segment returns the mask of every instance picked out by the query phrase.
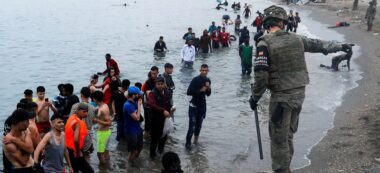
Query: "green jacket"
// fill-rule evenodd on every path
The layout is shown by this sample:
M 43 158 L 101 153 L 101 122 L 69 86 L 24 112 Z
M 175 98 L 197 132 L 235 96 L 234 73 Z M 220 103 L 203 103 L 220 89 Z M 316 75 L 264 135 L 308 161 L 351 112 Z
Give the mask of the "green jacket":
M 253 47 L 253 46 L 243 44 L 243 45 L 240 46 L 239 54 L 241 59 L 241 64 L 244 65 L 248 66 L 252 66 Z

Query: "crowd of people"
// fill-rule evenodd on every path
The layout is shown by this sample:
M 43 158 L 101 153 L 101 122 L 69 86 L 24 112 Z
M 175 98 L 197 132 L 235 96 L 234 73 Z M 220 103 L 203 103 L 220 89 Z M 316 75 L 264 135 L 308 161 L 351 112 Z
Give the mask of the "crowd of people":
M 182 172 L 178 155 L 172 152 L 164 153 L 168 134 L 164 130 L 167 119 L 174 119 L 173 115 L 176 110 L 173 97 L 175 86 L 172 76 L 174 66 L 170 62 L 164 65 L 164 71 L 161 75 L 157 66 L 152 66 L 149 71 L 145 82 L 136 82 L 132 87 L 130 79 L 121 79 L 118 63 L 110 54 L 105 54 L 106 69 L 91 76 L 90 84 L 81 88 L 79 97 L 74 94 L 74 87 L 71 83 L 57 85 L 59 94 L 52 99 L 45 97 L 45 86 L 37 86 L 35 99 L 31 89 L 24 90 L 24 96 L 17 105 L 15 111 L 6 119 L 4 127 L 3 152 L 4 172 L 33 172 L 37 170 L 48 172 L 61 172 L 67 169 L 71 172 L 83 172 L 90 173 L 94 171 L 88 161 L 96 148 L 99 164 L 107 164 L 110 159 L 109 148 L 111 132 L 110 128 L 114 120 L 117 125 L 115 142 L 126 142 L 126 149 L 129 153 L 128 162 L 133 165 L 143 149 L 144 140 L 150 141 L 149 155 L 152 160 L 156 159 L 158 154 L 162 156 L 163 172 Z M 239 35 L 239 55 L 241 59 L 242 75 L 250 75 L 253 68 L 255 75 L 255 82 L 252 88 L 250 103 L 252 110 L 256 109 L 259 100 L 267 88 L 272 92 L 270 111 L 270 129 L 274 129 L 277 133 L 271 132 L 272 167 L 275 172 L 290 172 L 290 163 L 293 152 L 293 146 L 292 139 L 298 125 L 298 118 L 304 97 L 305 87 L 308 83 L 308 76 L 304 58 L 304 52 L 320 52 L 325 54 L 340 51 L 352 52 L 352 45 L 311 39 L 288 32 L 296 32 L 300 19 L 297 12 L 294 17 L 291 10 L 288 15 L 282 7 L 272 6 L 264 10 L 264 14 L 259 12 L 252 25 L 258 28 L 254 38 L 255 46 L 249 45 L 250 38 L 247 26 L 240 29 L 241 22 L 239 14 L 235 21 L 235 27 Z M 193 78 L 187 89 L 187 95 L 192 97 L 188 108 L 189 122 L 185 145 L 186 151 L 192 151 L 193 143 L 197 145 L 203 121 L 206 116 L 206 97 L 211 96 L 211 80 L 207 77 L 209 69 L 207 64 L 201 64 L 199 71 L 199 75 Z M 181 56 L 183 63 L 186 67 L 192 67 L 197 52 L 208 53 L 220 47 L 230 47 L 230 36 L 225 27 L 217 26 L 212 22 L 208 29 L 204 30 L 200 39 L 195 36 L 190 26 L 183 37 L 185 44 L 181 51 Z M 154 51 L 159 52 L 168 51 L 162 35 L 154 46 Z M 287 52 L 288 46 L 294 46 L 299 48 L 292 53 Z M 101 75 L 105 76 L 100 85 L 98 80 Z M 296 61 L 287 61 L 289 57 L 296 59 Z M 283 39 L 291 42 L 283 43 Z M 264 36 L 264 29 L 268 31 Z M 93 143 L 97 139 L 95 148 Z M 289 56 L 282 56 L 283 53 Z
M 31 172 L 35 171 L 58 172 L 65 170 L 64 159 L 69 172 L 95 172 L 89 163 L 90 156 L 96 148 L 99 164 L 104 166 L 110 159 L 109 148 L 111 132 L 110 128 L 115 120 L 117 125 L 115 141 L 126 142 L 126 149 L 129 153 L 128 162 L 133 165 L 143 147 L 143 139 L 150 141 L 150 159 L 156 159 L 156 154 L 163 155 L 168 133 L 163 132 L 165 121 L 172 116 L 176 109 L 174 105 L 172 96 L 175 89 L 175 85 L 172 79 L 173 65 L 169 63 L 164 64 L 164 72 L 160 75 L 158 67 L 152 66 L 148 74 L 148 78 L 144 83 L 136 82 L 133 87 L 128 79 L 121 79 L 118 64 L 110 54 L 106 54 L 106 70 L 93 75 L 88 85 L 81 88 L 79 97 L 73 94 L 75 88 L 70 83 L 58 85 L 59 94 L 52 99 L 45 97 L 45 86 L 37 86 L 36 91 L 37 98 L 33 98 L 33 91 L 29 89 L 24 90 L 24 96 L 17 105 L 16 109 L 7 119 L 4 126 L 3 159 L 5 172 Z M 190 83 L 187 94 L 192 97 L 189 108 L 189 114 L 190 120 L 188 133 L 186 139 L 186 149 L 191 151 L 191 140 L 194 135 L 194 143 L 197 143 L 201 128 L 203 119 L 206 113 L 206 104 L 205 97 L 211 95 L 211 82 L 207 76 L 208 66 L 204 63 L 200 69 L 200 75 L 194 78 Z M 170 169 L 180 170 L 180 165 L 162 162 L 169 165 Z M 105 74 L 103 82 L 98 85 L 99 75 Z M 92 127 L 97 124 L 96 130 Z M 93 141 L 97 142 L 94 148 Z M 141 122 L 145 122 L 143 127 Z

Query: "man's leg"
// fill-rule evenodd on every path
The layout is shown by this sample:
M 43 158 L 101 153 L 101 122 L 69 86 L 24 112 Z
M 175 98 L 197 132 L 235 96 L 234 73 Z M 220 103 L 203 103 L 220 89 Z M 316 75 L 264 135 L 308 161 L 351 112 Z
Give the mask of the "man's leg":
M 334 57 L 332 60 L 331 68 L 335 71 L 339 71 L 339 66 L 338 68 L 339 64 L 339 59 L 338 61 L 337 57 Z
M 252 66 L 251 65 L 247 65 L 246 67 L 247 73 L 247 75 L 250 75 L 252 71 Z
M 205 118 L 206 114 L 206 104 L 202 105 L 201 105 L 197 107 L 197 112 L 195 125 L 194 140 L 194 144 L 197 144 L 198 142 L 198 137 L 199 137 L 202 126 L 203 120 Z
M 288 105 L 288 103 L 282 102 L 270 102 L 269 111 L 270 111 L 269 132 L 271 143 L 272 170 L 282 172 L 280 171 L 288 170 L 290 165 L 291 159 L 291 150 L 289 147 L 289 139 L 290 123 L 291 119 L 292 111 Z
M 164 137 L 159 139 L 158 146 L 158 152 L 161 154 L 163 154 L 165 145 L 167 139 L 167 135 L 165 136 Z
M 291 111 L 290 128 L 288 135 L 288 141 L 290 152 L 290 159 L 291 161 L 294 153 L 293 139 L 293 135 L 297 132 L 299 119 L 299 115 L 302 109 L 302 105 L 299 105 L 299 106 L 295 108 Z
M 188 131 L 186 137 L 186 149 L 188 149 L 189 150 L 191 146 L 191 140 L 195 129 L 196 117 L 197 112 L 197 108 L 192 106 L 189 106 L 189 126 Z
M 117 133 L 116 140 L 119 141 L 123 139 L 125 139 L 124 131 L 123 127 L 124 129 L 124 119 L 123 119 L 118 116 L 120 115 L 115 116 L 118 117 L 119 117 L 117 120 Z
M 74 151 L 70 149 L 68 149 L 69 156 L 72 167 L 74 171 L 74 173 L 79 173 L 79 167 L 81 166 L 79 166 L 77 161 L 75 157 L 74 156 Z
M 144 108 L 144 113 L 145 125 L 144 132 L 145 130 L 144 137 L 146 139 L 150 139 L 151 133 L 150 135 L 151 131 L 151 122 L 150 109 L 145 107 Z
M 156 154 L 156 153 L 158 142 L 160 138 L 161 137 L 157 135 L 159 135 L 158 132 L 157 128 L 153 127 L 156 125 L 153 125 L 151 133 L 151 137 L 150 150 L 150 158 L 153 159 L 155 158 Z
M 97 131 L 97 140 L 98 150 L 97 154 L 100 164 L 105 164 L 106 160 L 105 162 L 104 154 L 106 146 L 106 136 L 105 131 Z
M 85 159 L 84 157 L 79 157 L 78 156 L 77 161 L 79 165 L 79 170 L 83 173 L 94 173 L 94 171 L 92 167 L 90 165 Z

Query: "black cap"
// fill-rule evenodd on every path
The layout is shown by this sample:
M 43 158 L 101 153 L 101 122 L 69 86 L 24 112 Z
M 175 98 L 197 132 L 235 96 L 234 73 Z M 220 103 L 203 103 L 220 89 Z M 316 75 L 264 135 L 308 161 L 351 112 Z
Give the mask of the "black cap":
M 24 109 L 17 109 L 12 113 L 11 118 L 11 124 L 15 124 L 22 121 L 27 120 L 34 117 L 32 116 L 34 115 L 32 115 L 27 111 Z

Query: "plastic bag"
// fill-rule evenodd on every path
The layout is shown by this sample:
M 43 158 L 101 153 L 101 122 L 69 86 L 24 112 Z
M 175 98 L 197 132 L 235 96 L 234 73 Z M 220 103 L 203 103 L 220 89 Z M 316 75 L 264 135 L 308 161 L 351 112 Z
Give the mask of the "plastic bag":
M 161 138 L 162 138 L 171 133 L 174 131 L 174 126 L 173 121 L 171 117 L 167 118 L 166 117 L 164 124 L 163 132 Z

